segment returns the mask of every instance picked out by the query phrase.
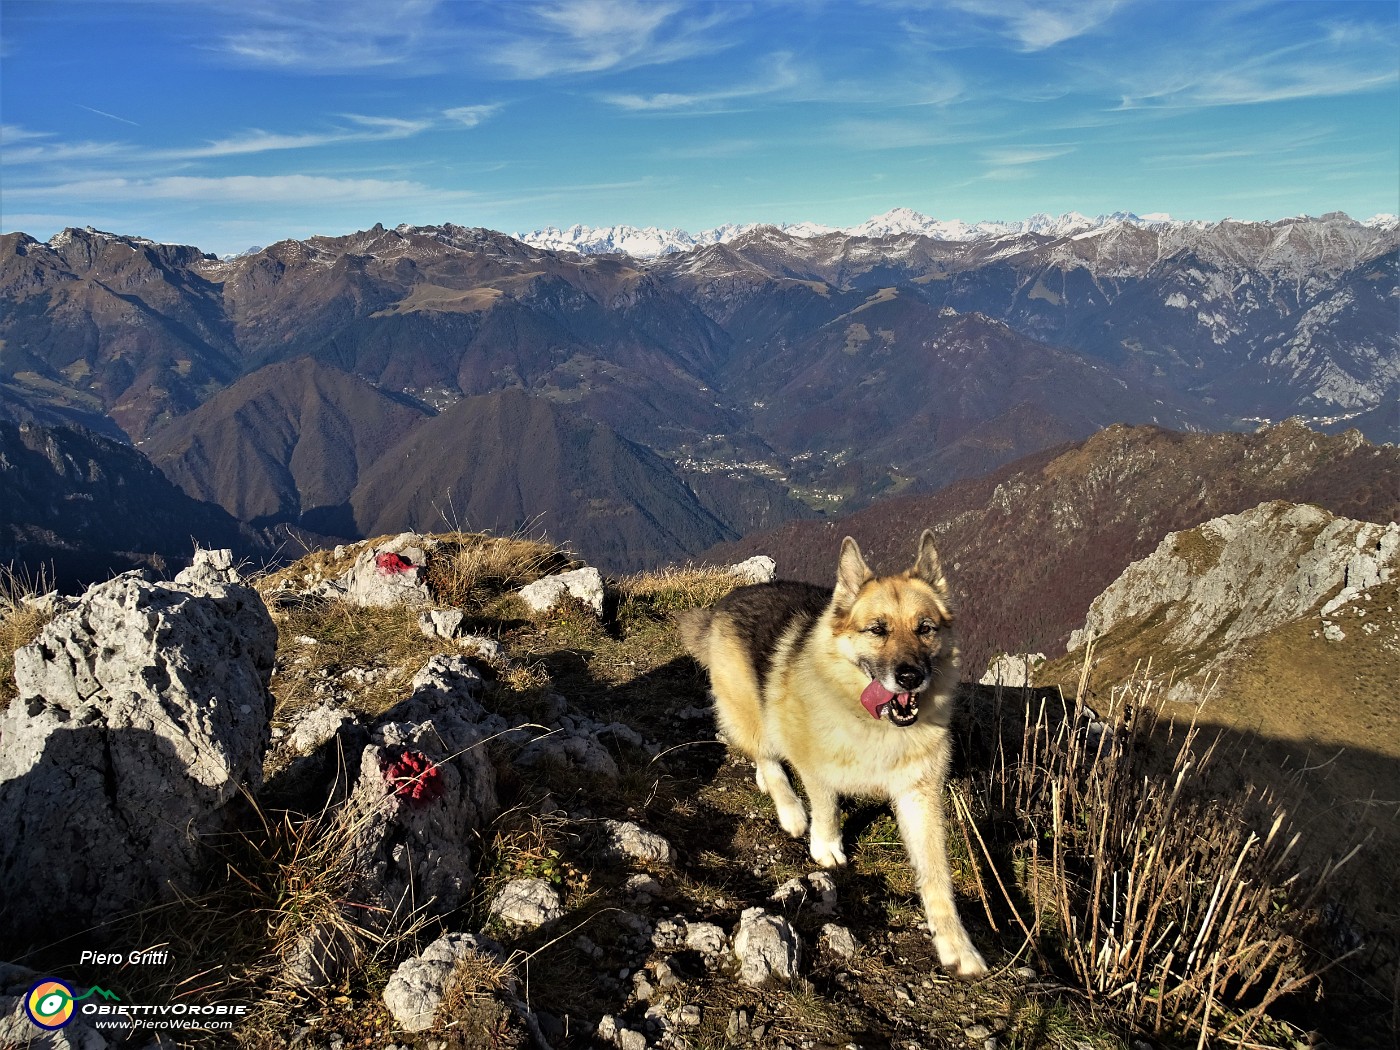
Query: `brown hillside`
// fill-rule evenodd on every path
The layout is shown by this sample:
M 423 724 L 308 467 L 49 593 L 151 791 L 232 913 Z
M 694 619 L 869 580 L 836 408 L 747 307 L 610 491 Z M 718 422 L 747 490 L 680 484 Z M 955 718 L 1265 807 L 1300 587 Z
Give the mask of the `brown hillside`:
M 714 549 L 706 557 L 719 562 L 762 552 L 777 557 L 781 576 L 824 582 L 832 576 L 841 537 L 853 534 L 879 565 L 896 568 L 909 558 L 921 528 L 933 527 L 961 602 L 966 674 L 979 674 L 989 658 L 1001 651 L 1063 652 L 1069 633 L 1082 625 L 1090 603 L 1129 563 L 1149 553 L 1167 532 L 1190 528 L 1210 518 L 1247 509 L 1269 498 L 1317 504 L 1332 512 L 1361 520 L 1389 522 L 1400 514 L 1400 449 L 1370 445 L 1355 432 L 1328 437 L 1290 421 L 1254 434 L 1186 434 L 1153 427 L 1112 426 L 1082 443 L 1032 455 L 982 478 L 960 482 L 934 493 L 887 500 L 834 523 L 797 522 Z

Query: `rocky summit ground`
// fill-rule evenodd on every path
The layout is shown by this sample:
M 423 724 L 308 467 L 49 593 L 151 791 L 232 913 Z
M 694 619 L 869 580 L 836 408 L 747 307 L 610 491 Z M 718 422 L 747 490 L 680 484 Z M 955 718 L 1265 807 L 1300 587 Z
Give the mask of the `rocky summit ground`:
M 277 630 L 266 757 L 238 804 L 202 843 L 200 873 L 154 906 L 105 920 L 112 948 L 162 946 L 176 963 L 158 972 L 74 965 L 77 938 L 11 944 L 0 995 L 19 995 L 32 975 L 51 971 L 79 984 L 119 985 L 132 1002 L 239 1001 L 253 1007 L 232 1033 L 180 1035 L 209 1045 L 347 1047 L 673 1046 L 1073 1048 L 1204 1046 L 1203 1027 L 1227 1046 L 1386 1045 L 1380 1025 L 1357 1025 L 1376 1005 L 1369 989 L 1317 972 L 1339 954 L 1314 900 L 1295 910 L 1285 861 L 1252 838 L 1229 838 L 1259 813 L 1211 801 L 1186 813 L 1191 788 L 1154 792 L 1126 763 L 1156 747 L 1149 718 L 1076 729 L 1074 718 L 1036 722 L 1053 695 L 966 686 L 958 764 L 948 803 L 959 910 L 993 971 L 977 983 L 953 981 L 939 969 L 896 827 L 886 806 L 848 801 L 844 829 L 850 867 L 826 874 L 780 828 L 747 763 L 729 756 L 714 732 L 702 670 L 679 649 L 672 614 L 717 599 L 756 570 L 682 570 L 608 580 L 544 544 L 458 535 L 388 538 L 310 555 L 255 584 Z M 38 1042 L 17 1013 L 0 1009 L 0 1044 L 123 1046 L 118 1034 L 84 1033 L 89 1042 Z M 47 630 L 33 604 L 11 603 L 9 652 Z M 1186 860 L 1139 854 L 1166 827 Z M 1182 938 L 1207 950 L 1153 955 L 1147 949 Z M 1115 839 L 1128 851 L 1111 874 L 1095 859 L 1114 855 Z M 232 583 L 219 602 L 251 601 Z

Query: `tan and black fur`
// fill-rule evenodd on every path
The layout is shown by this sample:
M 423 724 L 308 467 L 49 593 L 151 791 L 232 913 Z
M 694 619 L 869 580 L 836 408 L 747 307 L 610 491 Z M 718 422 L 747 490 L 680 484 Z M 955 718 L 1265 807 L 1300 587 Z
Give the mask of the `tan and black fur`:
M 915 872 L 941 964 L 964 978 L 985 973 L 985 963 L 969 939 L 956 911 L 946 851 L 942 793 L 950 752 L 950 722 L 958 662 L 948 590 L 930 531 L 924 531 L 913 567 L 901 574 L 876 578 L 852 537 L 843 540 L 834 590 L 782 581 L 739 588 L 708 609 L 684 612 L 678 620 L 684 645 L 709 672 L 718 725 L 728 744 L 755 762 L 757 783 L 774 801 L 782 828 L 797 838 L 808 830 L 808 816 L 788 777 L 784 763 L 797 774 L 810 804 L 810 856 L 826 867 L 846 864 L 839 828 L 838 796 L 856 794 L 890 801 Z M 890 693 L 900 702 L 880 708 L 879 718 L 861 700 L 873 692 L 875 702 Z

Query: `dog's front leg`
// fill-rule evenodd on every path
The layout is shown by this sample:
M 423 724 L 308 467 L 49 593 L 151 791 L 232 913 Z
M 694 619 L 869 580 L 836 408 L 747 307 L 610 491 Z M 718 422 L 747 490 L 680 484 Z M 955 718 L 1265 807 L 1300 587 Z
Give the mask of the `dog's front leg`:
M 848 862 L 843 850 L 839 822 L 839 802 L 837 793 L 830 785 L 819 779 L 810 777 L 797 770 L 808 798 L 811 814 L 810 856 L 820 865 L 827 868 L 842 866 Z
M 807 828 L 807 816 L 801 801 L 796 795 L 781 761 L 771 757 L 760 757 L 755 762 L 755 780 L 760 789 L 768 793 L 774 802 L 780 824 L 785 832 L 795 838 L 801 838 Z
M 946 854 L 944 820 L 942 806 L 942 785 L 925 782 L 891 800 L 919 886 L 926 914 L 941 964 L 956 976 L 968 978 L 986 973 L 986 964 L 973 945 L 959 917 L 954 900 L 950 868 Z

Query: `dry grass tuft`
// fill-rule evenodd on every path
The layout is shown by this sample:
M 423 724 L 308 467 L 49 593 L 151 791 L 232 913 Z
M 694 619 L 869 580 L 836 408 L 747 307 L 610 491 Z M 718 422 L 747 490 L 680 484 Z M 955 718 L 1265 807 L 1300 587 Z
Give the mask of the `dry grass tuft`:
M 0 708 L 7 706 L 17 694 L 14 678 L 14 655 L 17 650 L 33 642 L 43 628 L 53 617 L 53 608 L 39 599 L 51 590 L 42 569 L 36 577 L 5 567 L 0 569 Z
M 1168 724 L 1162 692 L 1141 676 L 1112 694 L 1112 707 L 1096 727 L 1076 715 L 1077 705 L 1027 700 L 1022 726 L 1009 718 L 989 772 L 973 781 L 974 799 L 1010 841 L 1022 904 L 1019 908 L 993 865 L 982 892 L 988 909 L 1008 907 L 1033 950 L 1051 963 L 1065 966 L 1092 1001 L 1112 1006 L 1144 1030 L 1160 1035 L 1198 1035 L 1203 1040 L 1247 1041 L 1269 1022 L 1271 1009 L 1281 999 L 1314 984 L 1329 966 L 1314 950 L 1324 887 L 1345 858 L 1308 874 L 1298 872 L 1287 815 L 1274 793 L 1247 785 L 1230 797 L 1220 797 L 1209 779 L 1218 752 L 1193 723 L 1183 731 Z M 968 805 L 955 793 L 958 814 L 990 859 Z
M 469 609 L 480 608 L 492 599 L 543 577 L 576 567 L 577 563 L 564 551 L 549 543 L 520 536 L 496 537 L 488 534 L 455 532 L 437 536 L 437 543 L 428 555 L 425 577 L 430 591 L 438 602 L 444 605 Z

